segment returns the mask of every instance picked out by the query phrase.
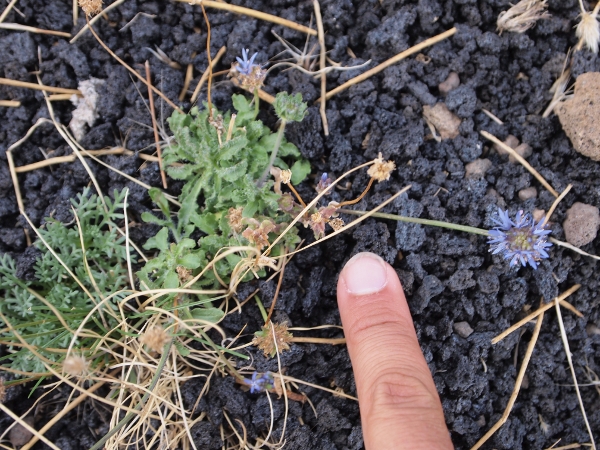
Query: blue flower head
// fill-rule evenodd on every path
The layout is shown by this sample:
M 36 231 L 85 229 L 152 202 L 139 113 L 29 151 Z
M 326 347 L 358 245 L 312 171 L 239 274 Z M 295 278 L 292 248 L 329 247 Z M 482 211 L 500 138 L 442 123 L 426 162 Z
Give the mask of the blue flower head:
M 250 392 L 252 394 L 261 392 L 265 390 L 272 389 L 274 385 L 273 377 L 271 373 L 267 372 L 259 376 L 259 372 L 254 371 L 251 379 L 243 378 L 243 383 L 250 387 Z
M 545 229 L 544 218 L 536 223 L 529 213 L 525 214 L 521 211 L 518 212 L 514 221 L 510 219 L 508 212 L 499 208 L 497 217 L 492 217 L 492 220 L 496 226 L 489 233 L 488 243 L 491 247 L 489 251 L 495 254 L 502 253 L 505 259 L 510 261 L 511 267 L 520 264 L 525 267 L 528 263 L 535 269 L 537 269 L 537 262 L 548 257 L 547 249 L 553 245 L 547 242 L 547 237 L 552 231 Z
M 248 60 L 249 49 L 242 49 L 242 58 L 236 56 L 236 60 L 238 61 L 237 71 L 242 74 L 248 76 L 252 74 L 254 67 L 261 67 L 257 64 L 254 64 L 254 61 L 258 53 L 254 53 Z

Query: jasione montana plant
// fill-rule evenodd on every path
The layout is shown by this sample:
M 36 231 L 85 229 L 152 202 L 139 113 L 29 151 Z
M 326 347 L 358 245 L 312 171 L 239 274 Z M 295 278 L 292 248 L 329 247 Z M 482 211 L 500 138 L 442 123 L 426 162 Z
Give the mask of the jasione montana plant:
M 257 108 L 242 95 L 233 95 L 232 100 L 237 113 L 222 113 L 213 108 L 193 108 L 188 115 L 174 112 L 168 121 L 175 141 L 162 153 L 167 173 L 171 178 L 185 181 L 180 197 L 181 207 L 176 215 L 172 215 L 167 203 L 160 191 L 151 189 L 150 195 L 161 210 L 163 218 L 147 213 L 141 217 L 146 221 L 163 226 L 156 236 L 148 241 L 144 248 L 160 250 L 158 257 L 150 261 L 137 275 L 149 287 L 177 288 L 227 247 L 251 245 L 261 249 L 270 243 L 289 223 L 291 216 L 279 207 L 283 196 L 274 189 L 274 182 L 261 180 L 270 169 L 291 169 L 291 183 L 300 183 L 310 171 L 309 163 L 302 159 L 297 147 L 286 141 L 282 129 L 274 133 L 256 118 Z M 293 96 L 280 92 L 275 103 L 277 116 L 284 122 L 290 120 L 290 111 L 294 111 L 293 120 L 302 120 L 306 107 L 299 94 Z M 227 283 L 234 268 L 240 260 L 239 255 L 230 255 L 216 263 L 216 273 L 221 282 Z M 296 230 L 292 228 L 272 254 L 299 242 Z M 212 270 L 196 282 L 200 286 L 215 286 L 219 281 Z M 191 237 L 198 229 L 205 235 L 196 240 Z

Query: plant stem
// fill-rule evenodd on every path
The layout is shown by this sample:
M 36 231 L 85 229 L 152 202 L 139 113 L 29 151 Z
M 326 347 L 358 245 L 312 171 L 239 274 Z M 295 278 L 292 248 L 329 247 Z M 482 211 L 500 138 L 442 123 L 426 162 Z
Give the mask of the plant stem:
M 374 217 L 399 221 L 447 228 L 459 231 L 486 236 L 489 236 L 489 231 L 484 229 L 434 220 L 409 217 L 384 213 L 372 213 L 371 216 Z M 356 210 L 339 209 L 339 212 L 361 216 L 366 214 L 369 212 Z
M 257 183 L 257 187 L 260 188 L 263 186 L 276 158 L 278 151 L 282 141 L 285 128 L 287 122 L 285 119 L 281 119 L 281 123 L 279 127 L 274 147 L 272 151 L 270 159 L 269 164 L 261 176 Z
M 254 118 L 255 120 L 258 116 L 259 112 L 259 102 L 260 98 L 259 95 L 258 88 L 255 88 L 254 93 L 255 111 Z

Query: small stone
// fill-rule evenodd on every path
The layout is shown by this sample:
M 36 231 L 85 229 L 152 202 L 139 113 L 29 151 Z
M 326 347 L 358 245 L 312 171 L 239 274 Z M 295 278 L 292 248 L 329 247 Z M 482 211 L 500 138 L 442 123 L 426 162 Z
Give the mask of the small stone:
M 521 156 L 522 158 L 526 159 L 532 155 L 533 151 L 530 145 L 525 143 L 521 143 L 514 148 L 515 152 Z M 509 161 L 515 163 L 519 162 L 518 161 L 513 155 L 509 155 Z
M 465 165 L 465 177 L 469 179 L 479 179 L 484 177 L 487 172 L 492 166 L 492 162 L 488 159 L 479 159 L 479 158 Z
M 571 208 L 566 211 L 566 219 L 563 223 L 563 227 L 567 242 L 577 247 L 581 247 L 591 242 L 595 239 L 597 232 L 600 227 L 600 212 L 598 208 L 591 205 L 575 202 Z
M 521 201 L 525 201 L 537 197 L 537 189 L 534 187 L 529 187 L 524 189 L 523 189 L 518 192 L 518 196 Z
M 509 146 L 510 148 L 515 149 L 519 146 L 519 139 L 513 135 L 508 135 L 506 139 L 505 139 L 503 143 Z M 505 150 L 499 145 L 494 143 L 493 147 L 497 152 L 500 155 L 507 155 L 510 153 Z
M 528 389 L 529 385 L 529 379 L 527 374 L 524 374 L 521 385 L 521 389 Z
M 579 75 L 575 83 L 574 96 L 560 103 L 555 109 L 556 113 L 565 132 L 576 151 L 596 161 L 600 161 L 600 127 L 598 127 L 598 119 L 600 115 L 600 82 L 600 72 L 590 72 Z
M 480 415 L 476 423 L 479 427 L 484 427 L 486 424 L 486 420 L 484 415 Z
M 445 81 L 439 84 L 438 87 L 439 91 L 442 96 L 446 96 L 449 92 L 456 88 L 460 85 L 460 80 L 458 74 L 455 72 L 450 72 L 448 76 Z
M 459 135 L 459 128 L 461 123 L 461 119 L 451 112 L 444 103 L 438 103 L 432 107 L 428 105 L 423 105 L 423 115 L 426 121 L 427 121 L 435 127 L 442 140 L 449 139 L 453 139 Z
M 10 441 L 14 447 L 20 447 L 26 444 L 32 438 L 33 434 L 23 426 L 20 424 L 16 424 L 10 431 L 8 437 Z M 33 427 L 34 423 L 34 419 L 33 416 L 27 416 L 24 420 L 24 422 Z
M 463 321 L 464 322 L 458 322 L 453 324 L 453 328 L 456 333 L 462 337 L 465 338 L 469 337 L 474 331 L 471 327 L 467 322 Z

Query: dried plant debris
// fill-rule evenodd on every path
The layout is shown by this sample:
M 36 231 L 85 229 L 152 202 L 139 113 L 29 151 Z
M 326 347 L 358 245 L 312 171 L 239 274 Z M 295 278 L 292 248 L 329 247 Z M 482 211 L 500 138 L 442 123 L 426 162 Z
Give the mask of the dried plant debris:
M 581 15 L 581 20 L 576 28 L 576 36 L 580 39 L 580 43 L 586 46 L 591 51 L 594 53 L 598 53 L 600 37 L 600 25 L 598 22 L 596 9 L 592 12 L 583 12 Z
M 79 0 L 79 6 L 81 7 L 85 14 L 91 16 L 99 14 L 102 10 L 102 0 Z
M 86 126 L 92 127 L 98 116 L 97 108 L 98 94 L 98 89 L 104 84 L 104 80 L 93 78 L 79 83 L 78 87 L 84 97 L 73 95 L 70 100 L 76 107 L 72 114 L 72 118 L 69 124 L 69 127 L 73 133 L 74 137 L 79 141 L 85 136 Z
M 508 11 L 504 11 L 499 14 L 497 22 L 497 28 L 500 34 L 504 31 L 522 33 L 533 27 L 538 20 L 549 18 L 550 14 L 546 12 L 547 6 L 547 0 L 521 0 L 520 2 L 512 6 Z
M 289 350 L 289 344 L 293 338 L 292 334 L 288 331 L 288 326 L 287 322 L 276 324 L 270 321 L 267 325 L 263 326 L 260 331 L 256 332 L 252 344 L 256 346 L 264 352 L 265 356 L 274 357 L 279 350 L 280 353 L 285 350 Z

